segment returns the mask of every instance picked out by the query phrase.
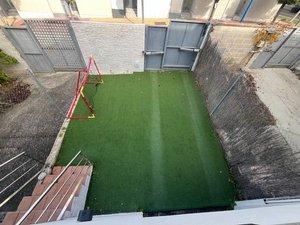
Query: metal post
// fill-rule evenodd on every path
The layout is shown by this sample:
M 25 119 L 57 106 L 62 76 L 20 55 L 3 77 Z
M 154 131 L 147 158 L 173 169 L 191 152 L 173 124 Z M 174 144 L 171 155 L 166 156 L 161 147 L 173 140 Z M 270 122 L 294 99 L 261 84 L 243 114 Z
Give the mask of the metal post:
M 25 187 L 40 174 L 41 171 L 39 171 L 33 176 L 19 188 L 7 198 L 0 204 L 0 208 L 4 205 L 9 201 L 17 194 Z
M 252 6 L 254 0 L 248 0 L 247 4 L 246 2 L 246 7 L 244 9 L 241 17 L 240 22 L 244 21 L 244 20 L 247 15 L 249 11 Z
M 296 14 L 290 21 L 291 22 L 292 22 L 299 16 L 300 12 L 300 9 Z
M 241 73 L 230 87 L 219 102 L 218 103 L 212 110 L 210 113 L 210 116 L 212 116 L 216 110 L 217 110 L 224 100 L 235 86 L 236 84 L 239 80 L 239 79 L 245 74 Z
M 211 21 L 213 18 L 215 10 L 219 1 L 220 0 L 214 0 L 213 7 L 210 14 L 208 21 Z
M 39 197 L 30 207 L 25 213 L 16 223 L 16 225 L 21 225 L 22 223 L 26 218 L 32 211 L 43 198 L 49 191 L 52 187 L 64 173 L 69 167 L 71 164 L 78 156 L 81 152 L 80 150 L 71 160 L 65 167 L 61 172 L 52 182 L 46 189 Z
M 205 34 L 199 49 L 199 52 L 197 54 L 191 70 L 193 72 L 195 69 L 199 59 L 201 50 L 202 50 L 208 38 L 210 30 L 211 30 L 212 26 L 212 25 L 210 22 L 208 26 Z
M 144 0 L 141 0 L 142 16 L 142 23 L 144 23 Z

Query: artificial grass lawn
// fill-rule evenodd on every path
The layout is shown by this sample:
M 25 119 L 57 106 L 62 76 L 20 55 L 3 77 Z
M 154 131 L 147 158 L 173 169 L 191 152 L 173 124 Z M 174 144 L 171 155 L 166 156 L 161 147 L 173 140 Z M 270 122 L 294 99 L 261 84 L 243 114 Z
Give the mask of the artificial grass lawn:
M 93 210 L 95 214 L 139 211 L 148 212 L 155 212 L 213 207 L 226 207 L 234 203 L 234 186 L 230 180 L 227 166 L 222 151 L 215 135 L 200 91 L 196 85 L 192 74 L 184 71 L 173 71 L 171 72 L 154 72 L 136 73 L 132 75 L 117 75 L 104 77 L 104 83 L 95 91 L 95 87 L 88 85 L 86 92 L 94 93 L 94 102 L 96 114 L 96 118 L 87 120 L 72 120 L 67 130 L 57 164 L 64 165 L 81 149 L 94 164 L 94 171 L 92 177 L 86 206 Z M 81 101 L 75 109 L 75 114 L 86 113 Z

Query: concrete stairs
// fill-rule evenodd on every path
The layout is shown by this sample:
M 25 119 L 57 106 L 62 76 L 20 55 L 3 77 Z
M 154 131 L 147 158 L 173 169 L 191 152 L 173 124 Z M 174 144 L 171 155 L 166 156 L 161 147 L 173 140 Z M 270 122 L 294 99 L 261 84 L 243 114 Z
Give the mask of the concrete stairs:
M 42 223 L 50 221 L 56 221 L 63 210 L 63 215 L 61 219 L 64 219 L 73 217 L 77 217 L 80 210 L 84 209 L 85 202 L 92 171 L 92 166 L 70 166 L 63 174 L 47 193 L 21 224 L 24 225 L 38 223 Z M 34 203 L 50 185 L 58 176 L 65 167 L 55 166 L 53 169 L 51 174 L 46 176 L 43 181 L 39 181 L 36 185 L 31 196 L 25 196 L 21 201 L 16 211 L 7 213 L 3 221 L 0 225 L 11 225 L 16 224 L 19 220 Z

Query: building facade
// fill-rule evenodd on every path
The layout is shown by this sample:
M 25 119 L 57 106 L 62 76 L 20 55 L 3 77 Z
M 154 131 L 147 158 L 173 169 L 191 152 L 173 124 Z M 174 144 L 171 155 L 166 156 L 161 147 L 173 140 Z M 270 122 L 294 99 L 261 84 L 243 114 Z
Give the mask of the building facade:
M 159 18 L 200 19 L 206 20 L 210 17 L 214 4 L 214 0 L 88 0 L 77 0 L 73 1 L 67 0 L 4 0 L 5 4 L 0 5 L 3 8 L 13 4 L 22 18 L 50 18 L 70 16 L 76 16 L 83 19 L 92 18 L 121 18 L 125 17 L 130 18 Z M 273 19 L 280 7 L 277 0 L 267 0 L 263 1 L 257 0 L 219 0 L 214 11 L 213 19 L 222 20 L 231 20 L 257 22 L 269 22 Z

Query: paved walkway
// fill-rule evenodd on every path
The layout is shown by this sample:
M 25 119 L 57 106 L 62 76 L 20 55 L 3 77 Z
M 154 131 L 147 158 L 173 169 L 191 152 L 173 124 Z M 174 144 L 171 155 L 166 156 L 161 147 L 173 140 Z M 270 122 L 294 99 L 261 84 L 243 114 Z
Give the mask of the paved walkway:
M 300 81 L 297 76 L 288 69 L 282 68 L 268 68 L 264 69 L 259 69 L 253 70 L 253 75 L 258 89 L 257 93 L 259 97 L 269 109 L 276 121 L 276 123 L 280 131 L 292 148 L 294 152 L 299 152 L 300 148 Z

